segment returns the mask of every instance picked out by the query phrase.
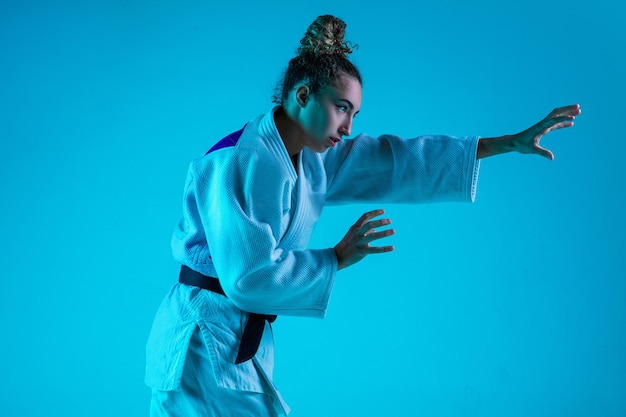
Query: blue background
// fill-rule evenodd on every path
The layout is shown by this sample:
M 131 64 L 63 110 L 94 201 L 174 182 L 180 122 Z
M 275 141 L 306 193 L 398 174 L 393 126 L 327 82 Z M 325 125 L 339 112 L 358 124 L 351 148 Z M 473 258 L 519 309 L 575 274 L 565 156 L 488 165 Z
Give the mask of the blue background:
M 170 254 L 169 239 L 179 215 L 186 165 L 222 137 L 271 107 L 271 92 L 309 24 L 318 14 L 334 13 L 348 22 L 348 38 L 361 46 L 352 58 L 364 74 L 364 100 L 353 133 L 415 135 L 437 133 L 490 136 L 518 132 L 544 117 L 554 107 L 580 102 L 583 112 L 573 128 L 552 133 L 542 142 L 556 154 L 555 161 L 513 154 L 483 160 L 476 204 L 383 205 L 397 230 L 394 253 L 370 257 L 339 274 L 326 320 L 281 317 L 274 326 L 277 352 L 276 381 L 296 417 L 406 415 L 443 416 L 626 416 L 626 261 L 624 96 L 626 92 L 626 6 L 618 1 L 569 2 L 433 1 L 254 2 L 140 1 L 41 2 L 4 0 L 0 6 L 0 263 L 0 311 L 2 335 L 0 346 L 0 415 L 5 416 L 147 416 L 150 391 L 143 384 L 145 342 L 159 302 L 176 279 L 177 267 Z M 310 246 L 333 247 L 362 212 L 378 206 L 327 207 Z

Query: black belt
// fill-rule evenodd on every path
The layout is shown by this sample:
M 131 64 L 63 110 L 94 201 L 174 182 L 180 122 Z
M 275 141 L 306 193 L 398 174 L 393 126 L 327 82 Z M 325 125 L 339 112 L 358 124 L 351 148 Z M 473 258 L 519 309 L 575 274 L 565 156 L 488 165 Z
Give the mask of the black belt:
M 252 358 L 256 353 L 260 344 L 265 325 L 265 320 L 271 323 L 276 319 L 277 315 L 266 315 L 250 313 L 243 334 L 235 363 L 238 364 L 246 361 Z M 191 269 L 182 264 L 178 282 L 198 287 L 226 296 L 217 278 L 206 276 Z

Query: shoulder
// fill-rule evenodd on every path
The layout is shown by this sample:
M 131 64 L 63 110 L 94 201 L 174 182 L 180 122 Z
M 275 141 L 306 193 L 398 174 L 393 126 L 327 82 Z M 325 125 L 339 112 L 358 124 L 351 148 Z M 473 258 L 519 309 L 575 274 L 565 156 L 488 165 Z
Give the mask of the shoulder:
M 225 153 L 222 151 L 233 152 L 242 149 L 254 149 L 260 145 L 259 136 L 259 123 L 263 116 L 261 115 L 246 123 L 239 129 L 228 134 L 219 140 L 210 147 L 204 156 Z
M 228 134 L 214 143 L 204 155 L 192 161 L 190 169 L 195 177 L 206 180 L 210 178 L 230 178 L 236 182 L 240 182 L 251 179 L 250 176 L 255 175 L 265 178 L 272 177 L 276 178 L 284 175 L 284 168 L 277 157 L 274 147 L 270 146 L 259 126 L 262 115 L 247 123 L 239 129 Z

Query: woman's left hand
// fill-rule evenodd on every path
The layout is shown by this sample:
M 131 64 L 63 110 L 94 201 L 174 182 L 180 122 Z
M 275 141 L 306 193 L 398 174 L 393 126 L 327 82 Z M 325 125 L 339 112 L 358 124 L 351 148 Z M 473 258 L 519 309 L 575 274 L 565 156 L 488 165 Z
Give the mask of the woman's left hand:
M 581 113 L 580 105 L 576 104 L 554 109 L 542 120 L 536 124 L 520 133 L 510 136 L 510 142 L 511 150 L 525 154 L 537 154 L 551 160 L 555 159 L 553 153 L 547 149 L 541 146 L 540 142 L 543 136 L 553 130 L 570 127 L 573 126 L 574 118 Z

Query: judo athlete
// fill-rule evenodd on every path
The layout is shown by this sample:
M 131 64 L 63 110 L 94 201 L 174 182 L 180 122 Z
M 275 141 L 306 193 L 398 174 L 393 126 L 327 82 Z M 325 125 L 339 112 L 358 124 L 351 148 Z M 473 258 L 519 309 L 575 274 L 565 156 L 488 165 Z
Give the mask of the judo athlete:
M 325 204 L 368 203 L 416 203 L 446 201 L 474 201 L 480 158 L 512 151 L 554 158 L 551 152 L 539 146 L 541 137 L 552 130 L 571 126 L 580 109 L 578 104 L 555 109 L 543 120 L 519 134 L 493 138 L 428 136 L 405 139 L 388 135 L 376 138 L 361 134 L 351 139 L 353 119 L 361 107 L 362 81 L 359 71 L 349 60 L 350 44 L 344 41 L 345 22 L 332 16 L 320 16 L 309 26 L 296 56 L 289 62 L 279 94 L 274 99 L 277 106 L 216 143 L 205 155 L 191 162 L 184 189 L 183 212 L 172 239 L 173 256 L 182 265 L 178 283 L 173 286 L 158 309 L 147 345 L 146 384 L 152 389 L 151 416 L 286 416 L 290 410 L 273 383 L 273 341 L 270 323 L 280 314 L 324 318 L 337 272 L 372 254 L 390 252 L 393 246 L 369 245 L 394 233 L 380 209 L 363 214 L 336 246 L 325 249 L 308 249 L 309 238 Z

